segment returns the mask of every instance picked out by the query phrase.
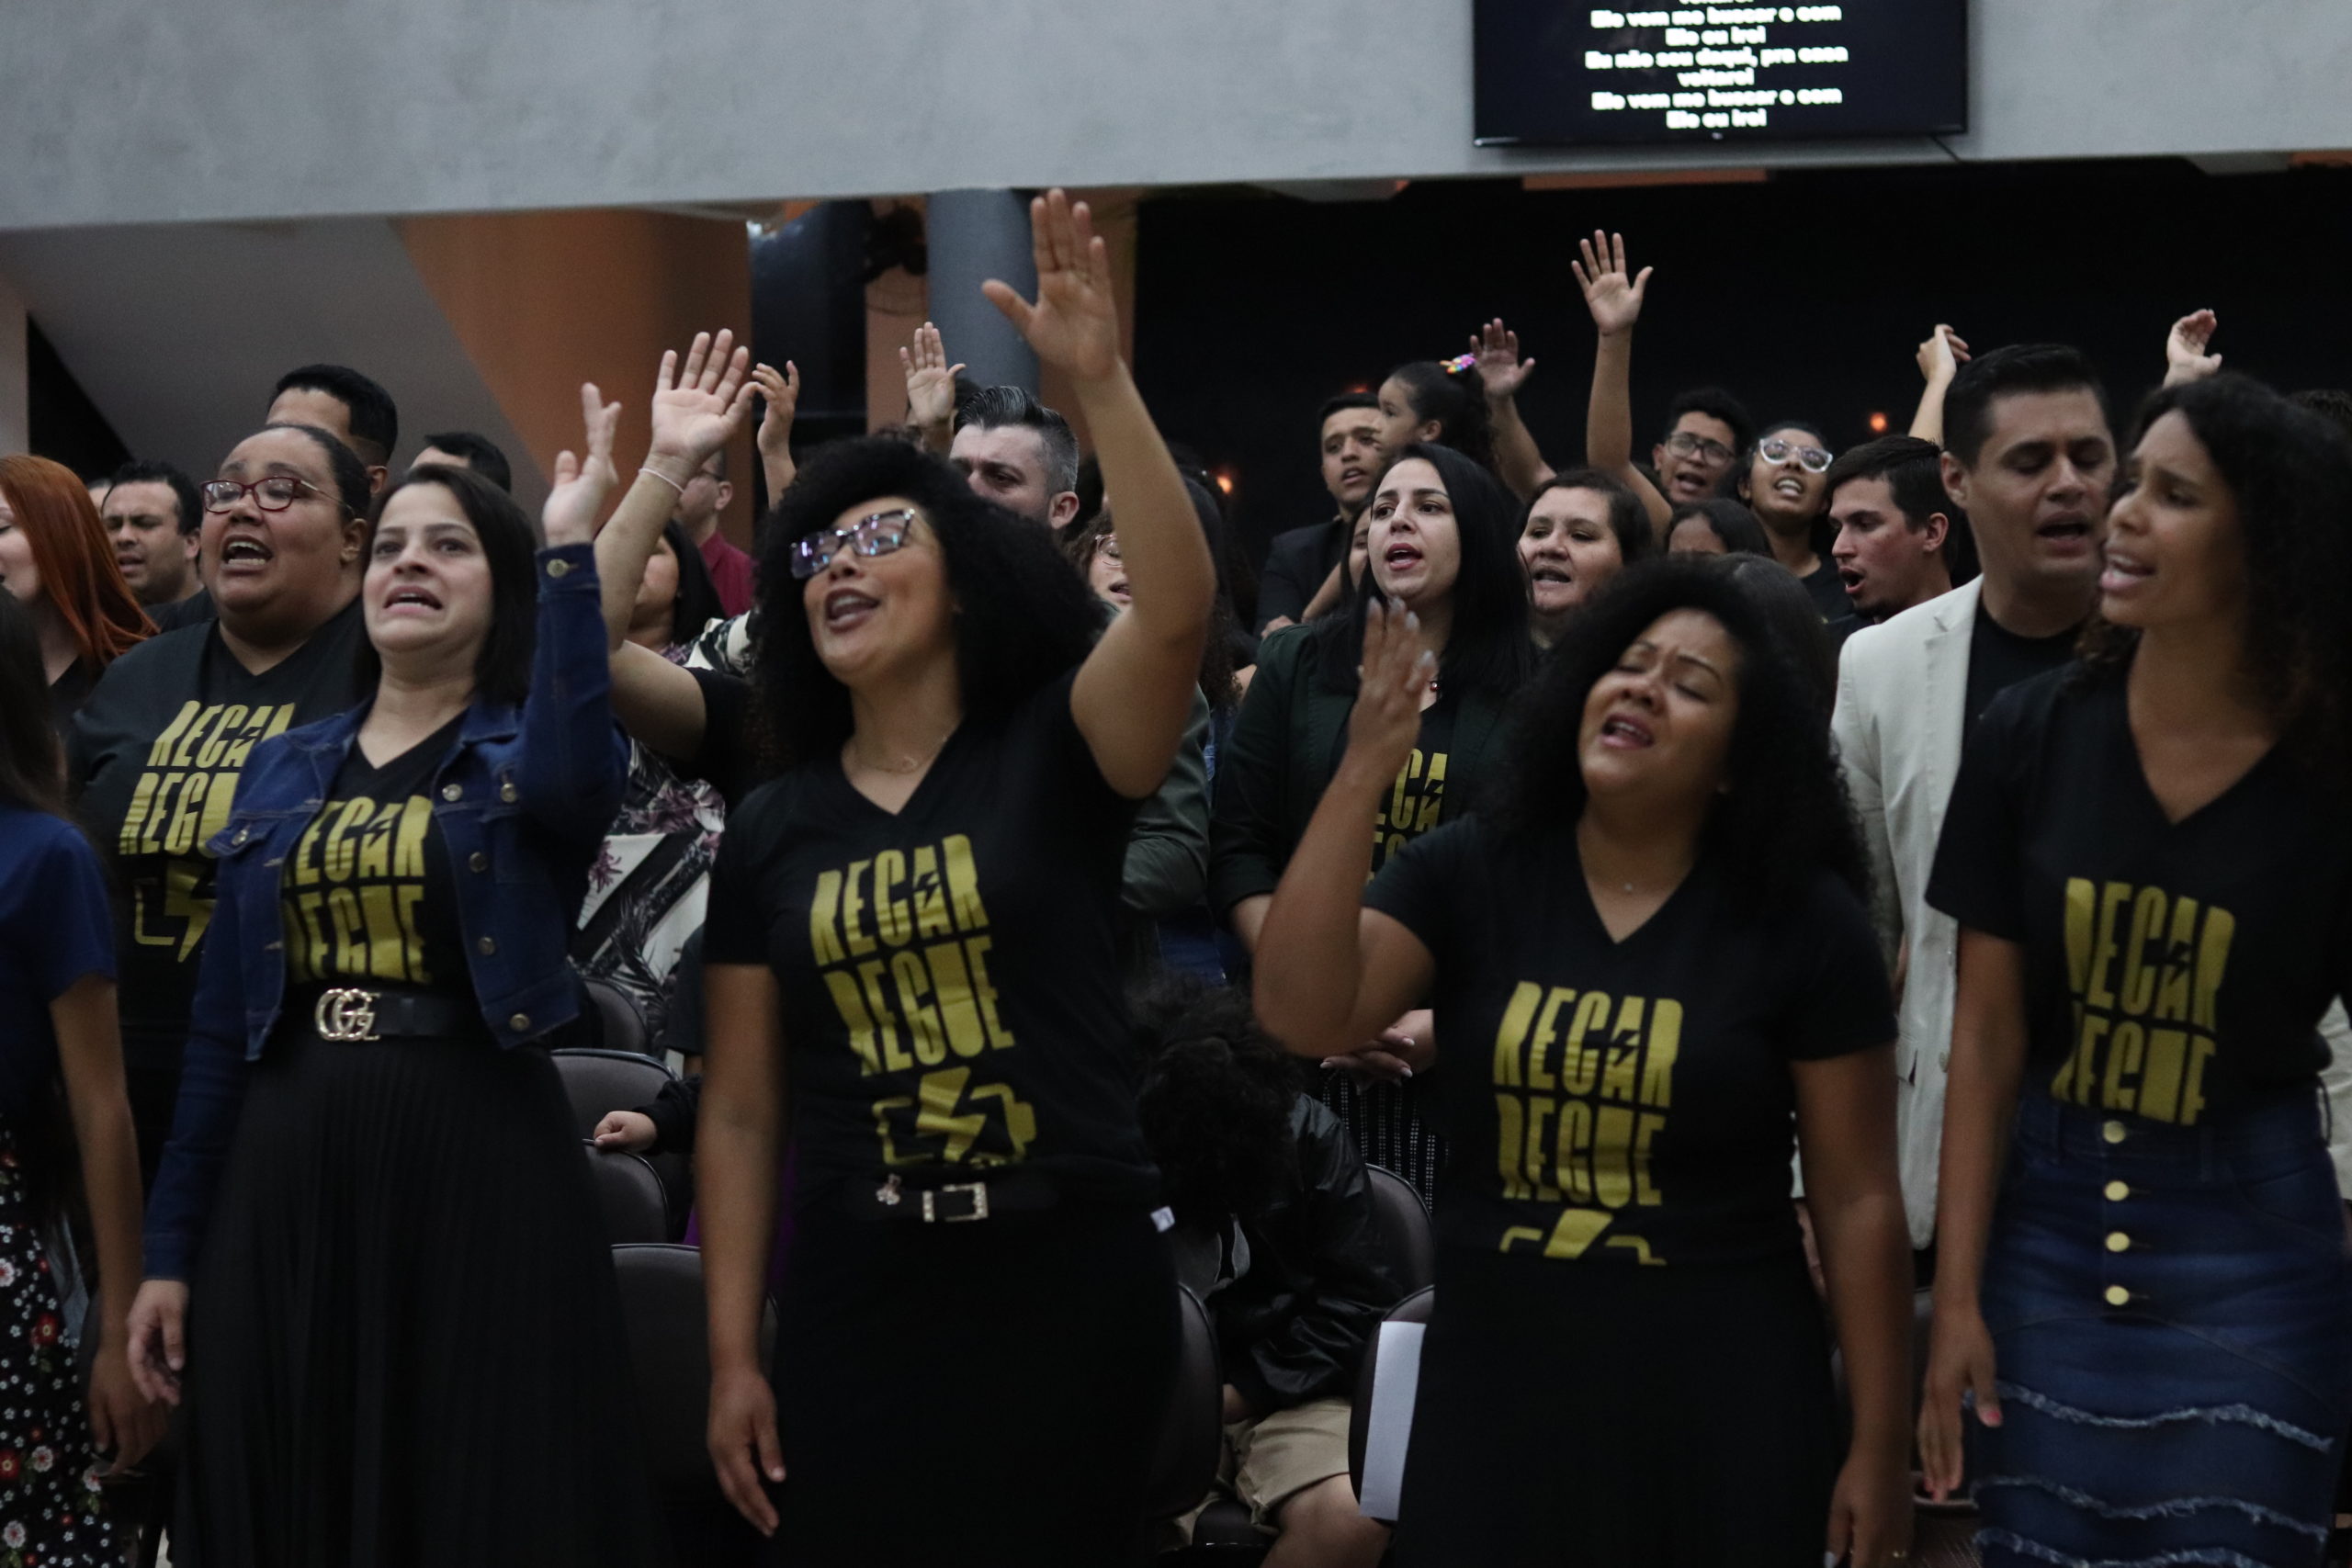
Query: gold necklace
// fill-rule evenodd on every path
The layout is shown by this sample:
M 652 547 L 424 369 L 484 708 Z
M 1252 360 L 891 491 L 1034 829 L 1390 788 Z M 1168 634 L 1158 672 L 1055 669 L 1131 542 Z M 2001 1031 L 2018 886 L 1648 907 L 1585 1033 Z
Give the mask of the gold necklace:
M 859 751 L 855 739 L 852 739 L 849 749 L 854 761 L 864 770 L 902 776 L 915 773 L 935 759 L 954 733 L 952 729 L 923 756 L 901 762 L 873 762 L 866 760 Z

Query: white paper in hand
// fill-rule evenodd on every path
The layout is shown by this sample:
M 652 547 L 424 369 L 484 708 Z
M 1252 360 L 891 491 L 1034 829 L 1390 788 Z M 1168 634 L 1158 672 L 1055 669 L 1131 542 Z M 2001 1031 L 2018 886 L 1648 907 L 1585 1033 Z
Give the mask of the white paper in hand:
M 1419 1370 L 1425 1324 L 1387 1321 L 1381 1325 L 1371 1410 L 1368 1416 L 1360 1506 L 1364 1516 L 1392 1523 L 1397 1517 L 1408 1447 L 1418 1389 Z

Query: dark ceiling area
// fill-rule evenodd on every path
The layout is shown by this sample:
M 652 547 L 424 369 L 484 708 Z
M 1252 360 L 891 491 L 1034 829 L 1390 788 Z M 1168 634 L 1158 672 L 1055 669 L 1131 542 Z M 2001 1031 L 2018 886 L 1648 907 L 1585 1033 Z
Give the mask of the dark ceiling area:
M 1921 388 L 1913 352 L 1936 321 L 1951 321 L 1977 351 L 2013 342 L 2056 339 L 2084 347 L 2107 374 L 2120 418 L 2162 378 L 2167 326 L 2191 309 L 2215 309 L 2224 363 L 2288 389 L 2352 384 L 2352 168 L 2319 167 L 2223 177 L 2172 160 L 1781 172 L 1763 183 L 1528 191 L 1514 181 L 1414 184 L 1385 202 L 1317 203 L 1227 190 L 1162 197 L 1142 204 L 1135 354 L 1139 379 L 1162 430 L 1231 476 L 1242 529 L 1253 541 L 1329 515 L 1314 459 L 1316 407 L 1332 392 L 1376 383 L 1398 361 L 1459 355 L 1480 321 L 1501 314 L 1539 365 L 1520 403 L 1548 459 L 1563 467 L 1580 457 L 1594 335 L 1568 262 L 1596 226 L 1623 231 L 1634 266 L 1654 265 L 1633 372 L 1637 446 L 1645 457 L 1665 402 L 1679 389 L 1713 381 L 1731 388 L 1759 416 L 1818 419 L 1839 447 L 1868 438 L 1872 412 L 1905 429 Z

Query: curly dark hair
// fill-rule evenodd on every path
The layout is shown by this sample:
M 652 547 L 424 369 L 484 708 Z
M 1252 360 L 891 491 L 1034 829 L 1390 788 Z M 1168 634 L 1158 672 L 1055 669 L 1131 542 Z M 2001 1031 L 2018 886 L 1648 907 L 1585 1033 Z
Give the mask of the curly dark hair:
M 1523 683 L 1535 658 L 1526 575 L 1516 550 L 1523 508 L 1490 472 L 1459 451 L 1436 444 L 1412 443 L 1396 452 L 1374 485 L 1374 495 L 1396 464 L 1416 459 L 1431 463 L 1444 483 L 1456 523 L 1460 558 L 1452 595 L 1452 631 L 1441 661 L 1441 681 L 1451 687 L 1478 691 L 1506 700 Z M 1381 592 L 1368 565 L 1354 593 L 1340 612 L 1317 620 L 1310 634 L 1320 640 L 1319 679 L 1329 690 L 1352 694 L 1368 607 Z
M 2352 581 L 2352 448 L 2324 418 L 2243 374 L 2225 373 L 2156 391 L 2141 405 L 2132 443 L 2135 449 L 2155 421 L 2177 412 L 2211 457 L 2235 500 L 2247 592 L 2245 657 L 2264 708 L 2276 725 L 2282 743 L 2309 763 L 2332 773 L 2352 761 L 2352 619 L 2341 603 L 2346 582 Z M 2136 629 L 2115 626 L 2095 614 L 2081 637 L 2080 651 L 2088 672 L 2116 675 L 2129 668 L 2140 637 Z
M 1720 860 L 1741 897 L 1761 904 L 1799 888 L 1811 872 L 1826 868 L 1867 899 L 1869 884 L 1863 851 L 1811 677 L 1780 636 L 1758 598 L 1721 559 L 1667 557 L 1629 567 L 1603 585 L 1566 629 L 1513 709 L 1506 738 L 1500 788 L 1489 800 L 1498 829 L 1506 836 L 1535 836 L 1576 821 L 1586 801 L 1579 745 L 1585 703 L 1592 689 L 1649 626 L 1668 613 L 1686 609 L 1705 613 L 1724 626 L 1740 653 L 1735 678 L 1738 703 L 1725 770 L 1728 786 L 1704 827 L 1701 851 Z
M 916 507 L 939 542 L 956 615 L 955 643 L 965 716 L 986 723 L 1001 719 L 1035 691 L 1084 660 L 1102 626 L 1102 611 L 1080 575 L 1072 571 L 1048 529 L 981 497 L 944 460 L 895 438 L 870 436 L 828 444 L 813 453 L 768 517 L 761 567 L 755 678 L 769 760 L 786 769 L 837 753 L 853 730 L 850 694 L 823 666 L 810 636 L 800 581 L 791 574 L 791 547 L 797 539 L 832 525 L 842 512 L 885 497 L 903 497 Z
M 1227 1217 L 1258 1213 L 1283 1190 L 1285 1172 L 1295 1160 L 1291 1117 L 1297 1092 L 1296 1065 L 1260 1029 L 1246 992 L 1167 971 L 1131 991 L 1129 1002 L 1144 1066 L 1136 1110 L 1146 1144 L 1162 1172 L 1168 1204 L 1186 1224 L 1218 1224 Z

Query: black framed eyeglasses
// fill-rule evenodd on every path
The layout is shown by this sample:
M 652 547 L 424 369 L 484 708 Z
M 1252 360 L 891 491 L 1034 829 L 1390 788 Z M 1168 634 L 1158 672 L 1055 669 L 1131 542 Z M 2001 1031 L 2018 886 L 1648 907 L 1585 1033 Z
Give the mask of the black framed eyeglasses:
M 1733 450 L 1723 444 L 1684 430 L 1669 435 L 1664 444 L 1668 450 L 1684 457 L 1702 457 L 1712 463 L 1728 465 L 1734 455 Z
M 793 542 L 789 558 L 790 570 L 795 579 L 807 580 L 827 570 L 845 544 L 860 558 L 870 558 L 894 553 L 904 546 L 919 513 L 910 507 L 867 514 L 848 527 L 819 530 Z
M 308 481 L 291 476 L 269 476 L 251 483 L 222 479 L 207 482 L 201 488 L 205 511 L 222 513 L 231 510 L 247 494 L 252 494 L 257 507 L 266 512 L 283 512 L 306 493 L 325 496 L 328 492 Z M 340 498 L 330 497 L 341 507 Z
M 1819 447 L 1793 443 L 1779 437 L 1771 437 L 1759 442 L 1757 450 L 1768 462 L 1777 465 L 1784 465 L 1793 460 L 1807 472 L 1818 474 L 1826 471 L 1832 462 L 1832 454 Z

